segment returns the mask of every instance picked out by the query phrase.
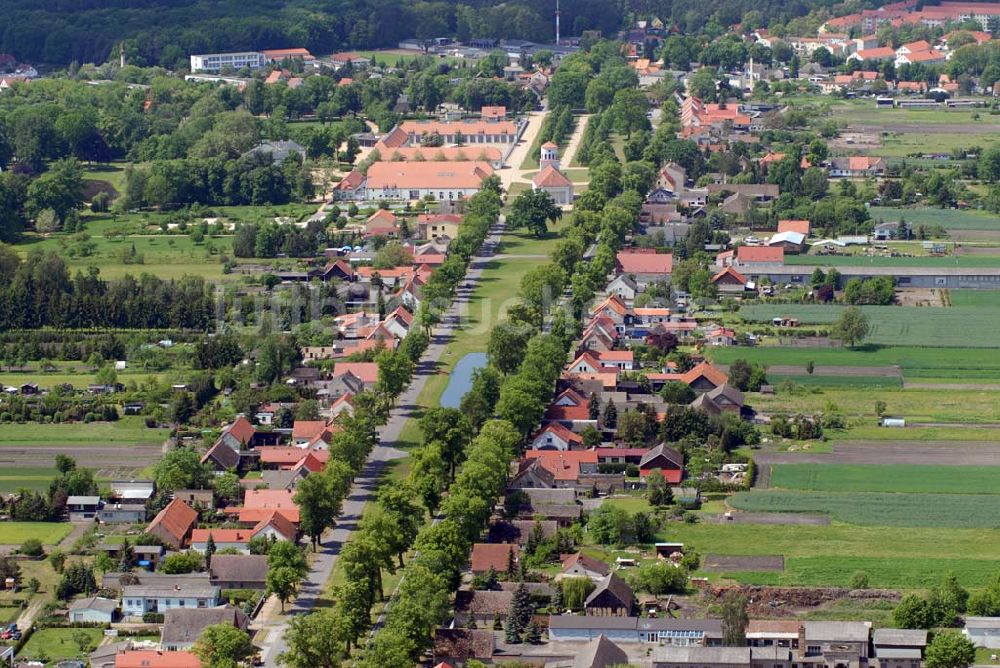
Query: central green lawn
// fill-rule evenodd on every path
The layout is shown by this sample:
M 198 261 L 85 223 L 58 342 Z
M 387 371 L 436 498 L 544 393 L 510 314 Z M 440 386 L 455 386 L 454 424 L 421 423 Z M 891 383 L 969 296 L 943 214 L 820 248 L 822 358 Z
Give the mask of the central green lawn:
M 851 465 L 829 464 L 783 464 L 772 466 L 771 487 L 776 488 L 803 490 L 845 492 L 880 492 L 958 494 L 1000 494 L 1000 467 L 963 467 L 908 465 Z
M 28 423 L 24 424 L 0 424 L 0 441 L 5 446 L 20 447 L 38 445 L 95 445 L 99 446 L 118 445 L 160 444 L 167 438 L 169 430 L 147 428 L 141 417 L 129 416 L 115 422 L 95 422 L 84 425 L 75 423 L 45 424 Z
M 29 538 L 35 538 L 47 545 L 54 545 L 61 541 L 72 530 L 72 525 L 65 522 L 60 523 L 54 522 L 0 522 L 0 545 L 19 545 Z
M 28 639 L 18 656 L 36 658 L 44 655 L 52 662 L 68 659 L 85 659 L 90 652 L 81 651 L 74 637 L 84 633 L 89 639 L 91 648 L 96 647 L 101 641 L 103 637 L 103 629 L 95 628 L 49 628 L 37 631 Z
M 854 492 L 819 492 L 760 490 L 738 493 L 730 499 L 730 504 L 737 509 L 753 512 L 781 512 L 825 514 L 836 520 L 857 525 L 889 527 L 896 527 L 983 528 L 1000 529 L 1000 495 L 970 494 L 938 494 Z

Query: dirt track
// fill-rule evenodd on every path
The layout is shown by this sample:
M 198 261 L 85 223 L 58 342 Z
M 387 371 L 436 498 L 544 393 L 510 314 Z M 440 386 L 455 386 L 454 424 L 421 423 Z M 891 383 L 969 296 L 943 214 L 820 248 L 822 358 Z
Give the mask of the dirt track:
M 775 525 L 791 525 L 795 526 L 814 525 L 825 525 L 830 524 L 830 517 L 826 515 L 799 513 L 787 513 L 773 512 L 757 513 L 741 512 L 731 512 L 730 519 L 726 519 L 725 515 L 719 515 L 712 519 L 720 523 Z
M 784 572 L 784 557 L 780 555 L 770 556 L 742 556 L 709 554 L 705 557 L 702 570 L 713 572 L 761 572 L 765 571 L 774 572 Z
M 991 134 L 997 132 L 997 126 L 993 124 L 971 123 L 943 123 L 939 124 L 931 123 L 922 124 L 918 123 L 905 124 L 901 123 L 888 123 L 884 124 L 850 124 L 847 129 L 848 132 L 889 132 L 913 134 Z
M 861 366 L 832 366 L 816 365 L 812 375 L 821 376 L 866 377 L 890 377 L 897 378 L 903 376 L 900 368 L 896 366 L 867 367 Z M 768 367 L 768 372 L 778 375 L 808 375 L 806 367 L 797 365 L 773 365 Z

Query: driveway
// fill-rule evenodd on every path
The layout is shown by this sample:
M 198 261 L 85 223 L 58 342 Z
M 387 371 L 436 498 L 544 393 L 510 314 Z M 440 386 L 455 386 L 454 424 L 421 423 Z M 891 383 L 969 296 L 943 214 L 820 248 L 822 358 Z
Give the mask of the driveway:
M 280 615 L 276 609 L 277 603 L 272 597 L 259 616 L 260 630 L 255 643 L 260 647 L 264 665 L 277 666 L 277 656 L 288 649 L 284 637 L 290 616 L 308 613 L 325 593 L 325 587 L 342 547 L 351 537 L 368 501 L 372 499 L 378 487 L 378 480 L 387 462 L 406 457 L 406 453 L 394 447 L 407 420 L 422 408 L 417 400 L 428 379 L 437 373 L 437 365 L 460 320 L 459 315 L 467 306 L 471 293 L 481 276 L 484 266 L 491 259 L 499 243 L 506 222 L 502 219 L 491 231 L 478 256 L 472 259 L 465 281 L 461 282 L 449 311 L 442 316 L 441 323 L 433 333 L 430 344 L 416 370 L 410 386 L 399 398 L 385 426 L 381 428 L 379 442 L 372 451 L 365 466 L 354 483 L 335 528 L 325 533 L 317 552 L 313 556 L 307 576 L 295 601 L 287 607 L 287 615 Z

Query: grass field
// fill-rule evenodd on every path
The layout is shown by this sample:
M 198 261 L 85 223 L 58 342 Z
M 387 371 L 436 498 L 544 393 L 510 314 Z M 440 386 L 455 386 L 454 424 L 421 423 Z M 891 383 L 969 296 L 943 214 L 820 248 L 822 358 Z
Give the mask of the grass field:
M 1000 467 L 965 467 L 961 468 L 911 465 L 887 465 L 784 464 L 772 466 L 771 486 L 775 488 L 820 491 L 954 494 L 993 494 L 1000 493 L 997 481 L 1000 476 Z
M 952 306 L 958 307 L 963 306 L 967 307 L 992 308 L 1000 309 L 1000 291 L 988 290 L 949 290 L 949 294 Z
M 945 347 L 982 348 L 1000 347 L 1000 339 L 983 336 L 969 336 L 970 331 L 997 331 L 1000 327 L 1000 309 L 982 306 L 958 306 L 950 308 L 927 308 L 892 306 L 861 306 L 872 326 L 865 341 L 872 344 L 881 345 L 938 346 Z M 804 324 L 831 324 L 837 320 L 845 307 L 838 305 L 760 305 L 740 308 L 740 318 L 753 322 L 770 322 L 773 317 L 796 317 Z
M 40 425 L 33 423 L 0 425 L 0 442 L 7 447 L 20 447 L 38 445 L 93 445 L 97 446 L 118 445 L 161 444 L 167 437 L 169 432 L 165 429 L 151 429 L 146 427 L 141 417 L 129 416 L 115 422 L 96 422 L 88 424 L 84 429 L 81 424 L 69 423 Z
M 953 573 L 965 587 L 981 587 L 994 574 L 1000 570 L 1000 561 L 973 559 L 936 559 L 932 557 L 920 557 L 902 556 L 887 558 L 862 556 L 841 557 L 819 556 L 808 556 L 785 558 L 785 572 L 760 572 L 724 573 L 723 577 L 745 584 L 781 586 L 848 586 L 852 575 L 860 571 L 866 573 L 871 587 L 902 589 L 925 589 L 937 584 L 945 573 Z M 843 615 L 836 615 L 830 619 L 844 620 Z M 859 619 L 870 620 L 870 615 L 862 615 Z
M 81 651 L 74 637 L 82 633 L 88 637 L 92 648 L 100 644 L 103 637 L 103 629 L 95 628 L 48 628 L 34 632 L 25 644 L 18 656 L 36 658 L 44 655 L 52 662 L 68 659 L 80 658 L 85 659 L 89 653 Z
M 737 494 L 730 499 L 732 507 L 751 512 L 784 512 L 825 514 L 838 521 L 867 526 L 896 527 L 1000 528 L 1000 495 L 972 494 L 934 494 L 855 492 L 821 492 L 754 490 Z
M 19 545 L 29 538 L 35 538 L 47 545 L 53 545 L 58 543 L 72 530 L 72 525 L 65 522 L 60 523 L 52 522 L 0 522 L 0 545 Z
M 32 467 L 11 469 L 7 468 L 0 472 L 0 493 L 11 493 L 20 488 L 26 488 L 41 491 L 47 490 L 51 482 L 57 474 L 56 468 Z
M 960 124 L 977 124 L 983 126 L 983 131 L 995 130 L 1000 124 L 1000 116 L 991 116 L 982 109 L 954 109 L 943 107 L 927 109 L 897 108 L 876 110 L 870 100 L 842 101 L 830 106 L 830 112 L 840 120 L 874 126 L 885 124 L 930 124 L 937 125 Z M 973 115 L 978 113 L 978 120 L 974 119 Z
M 824 411 L 831 403 L 846 415 L 869 420 L 869 424 L 874 425 L 876 420 L 875 400 L 885 401 L 887 414 L 905 416 L 908 420 L 920 422 L 952 422 L 966 424 L 1000 422 L 1000 394 L 994 391 L 973 391 L 951 392 L 936 390 L 911 389 L 881 390 L 876 393 L 859 392 L 854 388 L 824 388 L 820 391 L 794 392 L 784 392 L 779 385 L 776 395 L 753 395 L 752 404 L 757 410 L 765 413 L 786 412 L 818 413 Z M 914 429 L 892 430 L 872 426 L 872 430 L 896 439 L 909 438 Z M 981 430 L 964 428 L 964 432 L 979 434 Z
M 889 541 L 886 526 L 855 526 L 837 523 L 823 526 L 802 526 L 780 525 L 763 527 L 750 524 L 689 524 L 677 522 L 659 534 L 656 539 L 682 542 L 701 553 L 751 556 L 780 554 L 786 557 L 786 572 L 781 576 L 805 584 L 846 585 L 853 571 L 864 570 L 870 574 L 872 586 L 923 587 L 924 583 L 937 581 L 943 572 L 954 571 L 965 584 L 981 586 L 991 574 L 1000 570 L 1000 560 L 993 546 L 1000 537 L 1000 531 L 988 529 L 893 527 Z
M 977 210 L 964 210 L 940 209 L 925 207 L 910 208 L 870 207 L 869 212 L 873 219 L 888 222 L 898 222 L 901 218 L 915 225 L 932 225 L 939 226 L 947 230 L 953 229 L 966 230 L 1000 230 L 1000 216 Z

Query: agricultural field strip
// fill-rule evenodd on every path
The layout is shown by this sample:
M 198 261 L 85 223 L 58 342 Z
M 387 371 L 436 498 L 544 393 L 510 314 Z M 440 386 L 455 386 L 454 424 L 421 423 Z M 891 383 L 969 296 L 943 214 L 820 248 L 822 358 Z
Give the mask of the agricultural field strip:
M 832 492 L 863 492 L 957 494 L 1000 494 L 1000 487 L 996 484 L 1000 476 L 1000 466 L 970 466 L 957 470 L 952 467 L 904 464 L 886 465 L 816 464 L 772 464 L 771 489 L 802 490 Z

